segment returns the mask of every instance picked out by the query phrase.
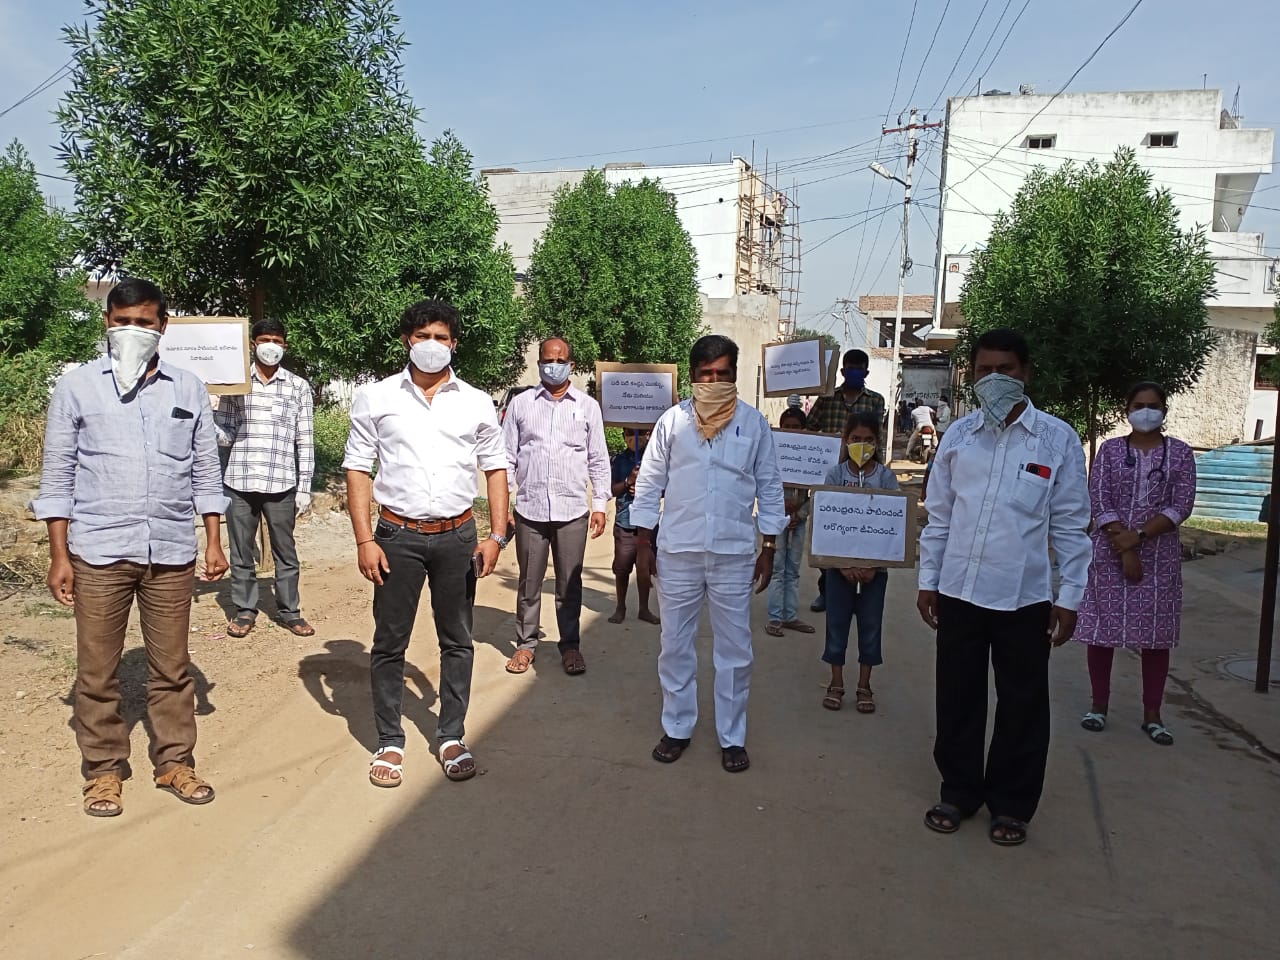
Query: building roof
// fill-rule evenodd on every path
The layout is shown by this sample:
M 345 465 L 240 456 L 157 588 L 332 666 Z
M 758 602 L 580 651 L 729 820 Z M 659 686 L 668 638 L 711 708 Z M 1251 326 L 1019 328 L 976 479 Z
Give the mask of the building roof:
M 895 314 L 897 307 L 897 295 L 872 295 L 859 297 L 858 309 L 865 315 L 880 314 Z M 932 316 L 934 307 L 934 296 L 930 293 L 904 296 L 904 313 L 922 313 Z

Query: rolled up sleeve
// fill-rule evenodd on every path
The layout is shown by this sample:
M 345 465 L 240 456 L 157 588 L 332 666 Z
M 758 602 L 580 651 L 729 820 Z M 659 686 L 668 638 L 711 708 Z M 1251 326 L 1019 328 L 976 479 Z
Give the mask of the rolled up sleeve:
M 646 447 L 637 478 L 634 499 L 629 513 L 632 525 L 639 528 L 652 529 L 658 526 L 662 495 L 667 485 L 670 445 L 671 417 L 665 413 L 656 426 Z
M 74 397 L 64 377 L 54 390 L 48 410 L 44 442 L 42 475 L 37 497 L 31 501 L 30 507 L 37 520 L 70 519 L 73 510 L 77 457 L 79 415 Z
M 1077 444 L 1071 444 L 1051 493 L 1049 532 L 1061 575 L 1057 606 L 1070 610 L 1078 609 L 1086 588 L 1092 556 L 1092 542 L 1087 533 L 1092 514 L 1083 449 Z
M 212 408 L 207 392 L 201 390 L 191 401 L 198 411 L 193 438 L 192 491 L 194 509 L 197 515 L 225 514 L 230 501 L 224 493 Z
M 360 472 L 371 473 L 377 457 L 377 436 L 369 398 L 369 387 L 358 390 L 354 396 L 350 412 L 351 425 L 344 452 L 343 469 Z
M 483 472 L 508 471 L 510 467 L 502 429 L 498 423 L 496 413 L 487 397 L 482 396 L 484 409 L 481 413 L 481 418 L 477 431 L 477 440 L 476 449 L 478 466 Z
M 757 447 L 754 471 L 756 481 L 757 525 L 762 535 L 777 536 L 785 532 L 790 524 L 786 514 L 784 489 L 778 463 L 776 447 L 772 432 L 762 423 L 763 430 Z

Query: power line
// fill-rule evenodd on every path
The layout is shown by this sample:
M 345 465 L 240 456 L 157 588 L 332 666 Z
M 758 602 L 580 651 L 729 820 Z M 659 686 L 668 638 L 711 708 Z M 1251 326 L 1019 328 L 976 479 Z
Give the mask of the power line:
M 918 5 L 918 0 L 913 0 L 912 10 L 897 69 L 893 88 L 884 120 L 884 126 L 888 125 L 889 118 L 896 99 L 903 66 L 913 27 Z
M 74 56 L 60 67 L 52 74 L 10 106 L 0 111 L 0 118 L 28 102 L 58 82 L 70 73 L 69 69 L 75 62 Z
M 1009 27 L 990 61 L 988 61 L 985 69 L 979 70 L 984 55 L 991 41 L 999 31 L 1000 21 L 997 21 L 996 26 L 970 72 L 960 86 L 961 95 L 967 89 L 969 81 L 977 74 L 980 80 L 988 74 L 1003 50 L 1014 30 L 1030 5 L 1031 0 L 1026 0 Z M 1009 0 L 1001 16 L 1002 20 L 1013 0 Z
M 911 91 L 907 98 L 908 104 L 914 104 L 915 96 L 919 83 L 928 64 L 937 39 L 950 7 L 951 0 L 946 0 L 942 13 L 938 20 L 929 45 L 922 60 L 921 65 Z
M 951 68 L 941 86 L 940 93 L 934 97 L 934 104 L 940 103 L 945 94 L 947 88 L 972 40 L 975 33 L 982 20 L 991 0 L 984 0 L 982 6 L 964 43 Z

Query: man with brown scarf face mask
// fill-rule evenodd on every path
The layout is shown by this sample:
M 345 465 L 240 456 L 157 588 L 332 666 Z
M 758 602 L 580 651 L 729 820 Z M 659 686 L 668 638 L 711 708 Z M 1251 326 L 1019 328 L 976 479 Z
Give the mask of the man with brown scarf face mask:
M 752 666 L 749 611 L 751 594 L 763 592 L 771 581 L 776 537 L 788 527 L 782 484 L 770 425 L 760 413 L 736 398 L 737 346 L 726 337 L 714 335 L 696 341 L 689 356 L 694 398 L 667 410 L 654 428 L 638 477 L 630 516 L 642 543 L 650 541 L 663 502 L 657 560 L 660 582 L 661 651 L 658 666 L 663 695 L 663 736 L 652 755 L 665 764 L 676 761 L 688 746 L 697 718 L 695 637 L 704 602 L 709 607 L 713 631 L 716 727 L 725 771 L 745 771 L 750 763 L 745 747 L 746 711 Z M 757 528 L 762 538 L 757 557 Z

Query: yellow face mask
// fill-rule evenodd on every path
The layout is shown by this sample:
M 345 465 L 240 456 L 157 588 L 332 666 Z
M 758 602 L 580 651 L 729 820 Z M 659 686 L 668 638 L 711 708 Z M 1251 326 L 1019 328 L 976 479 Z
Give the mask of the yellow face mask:
M 847 448 L 850 459 L 853 463 L 860 467 L 865 465 L 875 457 L 876 453 L 876 445 L 869 443 L 849 443 Z

